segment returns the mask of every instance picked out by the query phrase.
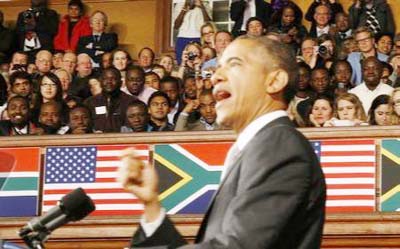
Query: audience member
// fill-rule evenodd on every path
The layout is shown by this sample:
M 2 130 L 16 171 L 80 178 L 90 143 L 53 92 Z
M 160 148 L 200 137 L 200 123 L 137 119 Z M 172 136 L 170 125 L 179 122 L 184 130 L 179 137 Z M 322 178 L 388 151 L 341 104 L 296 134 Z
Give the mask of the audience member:
M 311 108 L 310 113 L 308 116 L 309 120 L 308 121 L 308 126 L 319 127 L 323 127 L 325 123 L 333 117 L 333 101 L 331 97 L 323 95 L 320 95 L 316 97 L 316 98 L 312 100 L 310 104 Z
M 147 47 L 145 47 L 141 49 L 138 54 L 138 60 L 139 66 L 143 68 L 146 73 L 152 71 L 153 66 L 155 57 L 155 53 L 154 52 L 151 48 Z
M 54 73 L 59 79 L 61 83 L 62 91 L 62 98 L 65 100 L 67 98 L 70 86 L 71 86 L 72 79 L 72 75 L 68 73 L 65 69 L 57 69 Z
M 206 62 L 214 58 L 216 58 L 216 51 L 215 49 L 208 46 L 203 46 L 202 49 L 202 61 Z
M 326 5 L 330 10 L 330 16 L 329 23 L 332 24 L 335 22 L 334 17 L 339 13 L 343 13 L 344 11 L 342 5 L 335 0 L 314 0 L 310 6 L 309 7 L 305 15 L 305 19 L 310 22 L 312 23 L 312 27 L 316 25 L 314 18 L 315 12 L 316 12 L 316 8 L 320 5 Z
M 400 33 L 397 33 L 394 38 L 393 40 L 394 44 L 394 54 L 396 54 L 400 55 Z
M 391 96 L 392 98 L 394 109 L 394 114 L 396 115 L 397 119 L 398 122 L 400 118 L 400 87 L 395 87 L 393 91 Z
M 302 21 L 299 16 L 296 16 L 295 8 L 293 4 L 289 4 L 284 7 L 279 11 L 274 13 L 270 26 L 268 28 L 269 31 L 277 32 L 277 33 L 281 34 L 281 40 L 285 43 L 291 45 L 296 53 L 300 45 L 302 40 L 306 37 L 308 33 L 305 27 L 301 23 Z
M 156 73 L 160 78 L 160 79 L 164 78 L 167 74 L 165 68 L 162 66 L 158 64 L 154 64 L 153 67 L 152 72 Z
M 90 110 L 86 106 L 81 104 L 77 104 L 77 105 L 69 110 L 68 120 L 68 128 L 69 128 L 67 132 L 69 134 L 82 134 L 93 133 L 93 124 L 92 119 L 90 114 Z
M 352 37 L 352 33 L 353 31 L 350 26 L 349 18 L 348 14 L 347 14 L 343 12 L 340 12 L 336 14 L 335 19 L 335 29 L 334 36 L 335 40 L 338 50 L 341 49 L 343 42 L 348 38 Z
M 76 75 L 75 76 L 72 81 L 68 94 L 72 96 L 75 96 L 80 98 L 83 100 L 91 96 L 90 89 L 88 83 L 88 81 L 93 72 L 91 58 L 86 54 L 79 54 L 77 57 Z
M 174 58 L 172 56 L 168 55 L 162 55 L 159 61 L 159 64 L 163 66 L 165 68 L 167 75 L 171 75 L 174 69 Z M 146 101 L 145 103 L 147 103 Z
M 32 129 L 33 125 L 29 120 L 29 102 L 25 97 L 16 95 L 18 96 L 11 97 L 8 102 L 7 109 L 9 120 L 4 120 L 0 121 L 0 136 L 5 136 L 26 135 L 31 134 Z
M 393 45 L 393 38 L 391 33 L 379 33 L 375 36 L 375 40 L 377 52 L 384 54 L 389 56 L 392 51 Z
M 100 94 L 101 94 L 102 90 L 101 85 L 101 81 L 100 83 L 99 77 L 95 76 L 90 76 L 88 82 L 89 87 L 91 95 L 94 96 Z
M 68 130 L 68 126 L 62 126 L 62 107 L 60 103 L 56 101 L 49 101 L 41 105 L 40 110 L 37 127 L 34 129 L 33 134 L 40 135 L 47 135 L 60 134 L 58 135 L 66 134 Z
M 310 36 L 316 38 L 324 34 L 329 34 L 331 26 L 329 22 L 331 17 L 331 10 L 328 5 L 320 4 L 315 8 L 315 12 L 313 16 L 315 25 L 311 27 L 309 32 Z
M 221 128 L 216 122 L 216 118 L 217 116 L 215 108 L 216 102 L 213 95 L 211 90 L 205 90 L 201 92 L 198 100 L 193 100 L 187 103 L 185 107 L 179 115 L 177 122 L 176 121 L 175 131 L 192 131 L 217 130 Z M 189 116 L 195 111 L 197 111 L 197 109 L 200 114 L 200 119 L 190 122 Z
M 85 103 L 89 108 L 94 121 L 94 128 L 96 131 L 107 132 L 120 132 L 122 126 L 126 124 L 125 110 L 130 103 L 136 99 L 136 97 L 128 95 L 120 90 L 122 83 L 120 71 L 112 67 L 103 70 L 100 80 L 101 79 L 102 93 L 88 98 Z
M 112 52 L 112 57 L 111 55 L 112 61 L 112 66 L 119 70 L 121 74 L 122 78 L 122 84 L 121 89 L 126 89 L 125 78 L 126 80 L 126 70 L 129 64 L 130 65 L 132 61 L 132 60 L 128 52 L 124 50 L 120 49 L 117 49 Z
M 185 104 L 187 104 L 193 100 L 196 100 L 198 97 L 198 91 L 196 83 L 196 80 L 194 76 L 188 76 L 183 79 L 183 100 Z
M 200 29 L 201 35 L 201 45 L 204 46 L 208 46 L 212 48 L 216 47 L 215 46 L 214 42 L 215 34 L 217 31 L 216 27 L 215 26 L 212 22 L 207 22 L 203 24 Z
M 37 66 L 37 73 L 38 73 L 36 77 L 43 75 L 50 72 L 52 68 L 52 57 L 53 57 L 51 52 L 47 50 L 40 50 L 36 55 L 35 65 Z
M 273 11 L 270 4 L 263 0 L 240 0 L 236 1 L 232 1 L 230 8 L 230 16 L 231 20 L 235 22 L 231 32 L 236 37 L 247 33 L 247 24 L 249 19 L 253 17 L 257 17 L 262 22 L 264 26 L 268 24 L 273 13 Z
M 355 32 L 355 39 L 358 45 L 360 52 L 353 52 L 349 54 L 347 59 L 351 65 L 353 70 L 352 79 L 352 84 L 358 85 L 362 82 L 363 78 L 362 77 L 361 62 L 366 58 L 372 56 L 376 57 L 381 61 L 387 61 L 388 56 L 377 52 L 374 46 L 374 37 L 372 32 L 367 29 L 369 28 L 363 27 L 359 27 Z
M 74 53 L 70 52 L 66 52 L 63 57 L 62 68 L 66 70 L 66 71 L 72 75 L 76 74 L 75 73 L 76 65 L 77 61 L 77 57 Z
M 199 0 L 190 1 L 186 0 L 176 4 L 173 11 L 174 23 L 174 29 L 178 30 L 177 39 L 175 44 L 175 48 L 176 58 L 179 64 L 181 64 L 182 53 L 187 44 L 194 41 L 200 43 L 200 36 L 201 38 L 200 30 L 201 26 L 206 22 L 211 21 L 210 14 L 210 10 L 207 3 L 203 3 L 203 1 Z
M 102 55 L 101 60 L 101 69 L 105 69 L 111 67 L 112 65 L 112 53 L 110 52 L 106 52 Z
M 121 127 L 121 132 L 123 133 L 140 132 L 145 132 L 149 130 L 150 128 L 148 122 L 149 124 L 149 117 L 148 108 L 145 103 L 139 100 L 137 100 L 128 105 L 126 112 L 126 117 L 127 123 L 126 125 Z
M 63 60 L 64 53 L 59 51 L 54 53 L 53 52 L 52 61 L 52 68 L 54 69 L 58 69 L 62 68 Z
M 200 75 L 203 62 L 202 59 L 202 50 L 199 44 L 197 43 L 189 43 L 187 45 L 182 53 L 182 58 L 178 73 L 178 77 L 182 79 L 188 75 L 196 75 L 197 73 L 198 78 Z
M 393 125 L 394 118 L 393 107 L 393 103 L 391 99 L 390 95 L 386 95 L 384 94 L 376 97 L 372 102 L 371 107 L 368 113 L 368 120 L 370 125 L 378 125 L 382 126 Z
M 96 11 L 91 14 L 90 20 L 90 25 L 92 29 L 92 34 L 85 36 L 80 37 L 77 48 L 77 54 L 84 53 L 89 55 L 93 61 L 93 67 L 99 67 L 102 60 L 102 55 L 107 52 L 110 52 L 118 47 L 118 38 L 117 34 L 113 33 L 106 33 L 105 30 L 108 24 L 108 17 L 104 12 L 100 11 Z
M 308 37 L 303 40 L 301 46 L 301 55 L 297 57 L 297 61 L 302 61 L 309 65 L 311 69 L 315 68 L 317 66 L 318 54 L 318 43 L 316 39 L 314 38 Z
M 389 5 L 386 0 L 355 0 L 353 4 L 349 7 L 349 12 L 351 27 L 355 29 L 362 26 L 365 26 L 375 34 L 382 32 L 388 32 L 394 34 L 395 29 L 393 17 L 391 9 Z
M 141 67 L 137 66 L 131 66 L 127 69 L 126 76 L 126 81 L 127 93 L 136 97 L 141 101 L 145 103 L 147 103 L 149 98 L 153 93 L 157 91 L 157 90 L 153 88 L 146 85 L 145 84 L 145 75 L 144 71 Z
M 215 43 L 216 57 L 208 61 L 205 61 L 202 67 L 202 71 L 206 71 L 205 70 L 214 72 L 216 70 L 217 66 L 217 62 L 220 57 L 227 46 L 231 43 L 233 39 L 232 34 L 227 31 L 225 31 L 221 30 L 223 31 L 218 31 L 215 35 Z
M 160 89 L 160 79 L 158 75 L 154 72 L 147 72 L 149 73 L 145 73 L 145 86 L 158 90 Z
M 36 53 L 40 50 L 46 50 L 53 51 L 53 41 L 54 37 L 57 33 L 59 18 L 57 12 L 47 7 L 47 0 L 31 0 L 31 8 L 19 13 L 16 26 L 16 30 L 18 42 L 18 49 L 29 54 L 29 61 L 32 62 Z
M 392 81 L 391 81 L 389 77 L 391 76 L 394 70 L 392 66 L 387 62 L 381 62 L 383 67 L 381 79 L 382 83 L 388 84 L 389 85 L 395 87 Z
M 332 81 L 333 88 L 335 89 L 335 95 L 338 95 L 343 93 L 347 93 L 347 92 L 352 86 L 351 80 L 352 70 L 351 66 L 349 62 L 345 60 L 338 60 L 333 63 L 331 67 Z
M 168 115 L 168 122 L 172 124 L 175 124 L 180 112 L 182 111 L 183 107 L 182 98 L 181 100 L 180 93 L 181 93 L 180 86 L 180 81 L 178 78 L 170 76 L 171 77 L 166 77 L 160 80 L 160 91 L 161 91 L 168 95 L 170 104 L 170 109 Z
M 365 113 L 369 113 L 372 101 L 378 96 L 383 94 L 390 95 L 394 88 L 390 86 L 381 82 L 382 71 L 383 71 L 381 62 L 377 58 L 372 56 L 367 58 L 363 60 L 362 66 L 362 70 L 363 82 L 359 85 L 349 91 L 349 93 L 355 94 L 360 100 L 363 106 Z
M 261 19 L 257 17 L 252 17 L 248 19 L 246 25 L 246 32 L 245 34 L 250 37 L 259 37 L 265 35 L 267 26 L 263 23 Z
M 0 60 L 0 65 L 7 62 L 14 48 L 14 32 L 3 25 L 4 17 L 4 13 L 0 10 Z
M 84 15 L 84 6 L 81 0 L 70 0 L 68 4 L 68 14 L 63 17 L 60 22 L 58 28 L 58 32 L 54 39 L 54 46 L 55 50 L 67 52 L 75 52 L 76 48 L 77 48 L 80 37 L 92 35 L 92 31 L 90 25 L 89 17 Z
M 364 110 L 360 101 L 356 95 L 349 93 L 344 93 L 336 97 L 334 105 L 334 117 L 330 120 L 325 123 L 324 126 L 354 126 L 366 124 L 367 119 Z
M 16 95 L 24 97 L 30 99 L 33 89 L 33 87 L 31 77 L 27 72 L 23 71 L 15 71 L 10 77 L 10 92 L 14 95 Z
M 152 94 L 149 99 L 148 106 L 149 110 L 148 111 L 150 116 L 149 125 L 148 131 L 174 131 L 174 125 L 168 122 L 168 115 L 172 106 L 169 98 L 167 94 L 161 91 L 157 91 Z
M 331 84 L 331 80 L 329 72 L 327 68 L 323 67 L 319 67 L 312 70 L 310 82 L 311 87 L 315 93 L 319 94 L 320 95 L 328 95 L 332 97 L 333 97 L 332 88 L 330 84 Z

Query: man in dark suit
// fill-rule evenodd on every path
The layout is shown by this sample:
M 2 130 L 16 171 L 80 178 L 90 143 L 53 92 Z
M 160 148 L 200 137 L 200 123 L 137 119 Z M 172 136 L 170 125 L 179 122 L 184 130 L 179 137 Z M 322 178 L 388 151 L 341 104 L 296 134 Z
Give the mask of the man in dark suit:
M 202 223 L 194 245 L 183 246 L 185 242 L 167 217 L 158 200 L 157 175 L 153 166 L 144 166 L 138 163 L 138 159 L 128 152 L 123 156 L 123 160 L 128 169 L 121 179 L 125 187 L 143 201 L 145 209 L 140 228 L 133 237 L 131 248 L 151 247 L 156 248 L 196 248 L 209 249 L 213 248 L 284 249 L 316 249 L 320 247 L 325 211 L 326 188 L 322 171 L 310 143 L 301 133 L 297 131 L 285 112 L 287 104 L 284 98 L 284 91 L 296 82 L 298 70 L 291 50 L 280 43 L 262 37 L 237 39 L 226 48 L 219 62 L 220 64 L 212 79 L 214 86 L 213 92 L 217 102 L 217 122 L 223 125 L 232 127 L 239 136 L 227 155 L 221 184 L 212 201 Z
M 271 17 L 273 13 L 273 11 L 270 4 L 263 0 L 233 0 L 230 9 L 230 17 L 235 23 L 232 30 L 232 34 L 236 37 L 246 33 L 246 24 L 248 19 L 252 17 L 257 17 L 263 21 L 264 27 L 268 24 Z
M 4 120 L 0 121 L 0 136 L 28 135 L 31 131 L 32 125 L 29 121 L 29 102 L 25 97 L 17 95 L 9 99 L 7 107 L 7 113 L 11 120 Z
M 101 11 L 95 11 L 90 18 L 90 23 L 92 30 L 92 35 L 80 37 L 77 48 L 77 54 L 84 53 L 88 54 L 92 58 L 94 67 L 99 67 L 102 57 L 103 53 L 110 52 L 118 47 L 118 38 L 117 34 L 113 33 L 104 33 L 105 29 L 108 23 L 107 15 Z

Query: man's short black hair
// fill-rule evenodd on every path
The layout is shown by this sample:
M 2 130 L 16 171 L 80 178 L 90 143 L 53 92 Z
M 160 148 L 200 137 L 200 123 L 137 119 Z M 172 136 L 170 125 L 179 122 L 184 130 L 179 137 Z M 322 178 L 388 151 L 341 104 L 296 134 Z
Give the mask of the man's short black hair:
M 152 101 L 155 97 L 164 97 L 166 99 L 169 106 L 170 108 L 171 106 L 171 101 L 167 94 L 161 91 L 157 91 L 153 93 L 149 98 L 148 103 L 148 105 L 149 107 Z
M 81 0 L 70 0 L 68 4 L 68 7 L 73 6 L 78 6 L 81 11 L 81 13 L 84 9 L 84 6 Z
M 70 118 L 69 115 L 75 110 L 79 108 L 85 109 L 87 112 L 91 121 L 92 121 L 91 112 L 89 108 L 85 104 L 78 102 L 77 103 L 77 104 L 68 111 L 68 123 L 70 122 Z
M 146 74 L 142 67 L 135 65 L 129 65 L 126 70 L 126 72 L 131 71 L 137 71 L 142 75 L 140 76 L 144 79 Z
M 152 55 L 152 59 L 156 58 L 155 57 L 155 54 L 153 50 L 149 47 L 145 47 L 141 49 L 138 54 L 138 57 L 140 57 L 141 53 L 145 50 L 149 50 L 150 51 Z
M 247 20 L 246 25 L 246 31 L 250 30 L 249 29 L 249 26 L 251 22 L 256 21 L 260 22 L 262 24 L 262 28 L 265 29 L 266 29 L 266 25 L 263 20 L 257 17 L 251 17 Z
M 143 108 L 143 109 L 145 112 L 146 113 L 148 112 L 148 108 L 146 104 L 142 101 L 137 99 L 138 100 L 135 100 L 130 103 L 129 104 L 127 107 L 128 110 L 131 107 L 138 107 Z M 150 98 L 149 101 L 150 103 Z
M 15 71 L 15 72 L 11 74 L 9 80 L 11 87 L 13 86 L 17 78 L 18 79 L 23 79 L 27 80 L 30 84 L 31 86 L 32 84 L 32 79 L 30 74 L 24 71 Z
M 178 90 L 180 89 L 180 85 L 181 83 L 179 78 L 171 76 L 166 76 L 160 80 L 160 87 L 161 89 L 161 85 L 165 84 L 166 83 L 172 83 L 176 85 Z
M 18 99 L 23 100 L 21 101 L 25 101 L 24 102 L 29 109 L 29 100 L 25 97 L 18 95 L 16 95 L 12 97 L 6 102 L 10 103 L 15 100 Z M 10 105 L 8 103 L 7 108 L 8 109 Z

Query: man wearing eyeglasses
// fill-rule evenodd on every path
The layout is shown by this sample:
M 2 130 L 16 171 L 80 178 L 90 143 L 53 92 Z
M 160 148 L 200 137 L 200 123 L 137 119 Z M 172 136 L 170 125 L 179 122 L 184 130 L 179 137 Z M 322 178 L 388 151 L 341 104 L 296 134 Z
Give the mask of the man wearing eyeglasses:
M 355 30 L 355 39 L 360 52 L 353 52 L 349 54 L 347 60 L 351 64 L 353 71 L 352 76 L 352 80 L 351 80 L 354 85 L 360 85 L 363 79 L 362 74 L 361 65 L 364 59 L 372 56 L 378 58 L 378 60 L 386 62 L 388 58 L 388 56 L 378 52 L 375 48 L 374 37 L 372 32 L 366 27 L 361 27 Z

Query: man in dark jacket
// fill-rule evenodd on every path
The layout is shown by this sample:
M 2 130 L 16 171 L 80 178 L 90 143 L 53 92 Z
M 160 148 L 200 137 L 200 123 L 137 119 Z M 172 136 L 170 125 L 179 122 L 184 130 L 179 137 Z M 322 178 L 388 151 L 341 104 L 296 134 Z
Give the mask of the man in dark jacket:
M 55 35 L 57 34 L 59 17 L 56 11 L 47 8 L 47 0 L 31 0 L 31 8 L 20 13 L 19 12 L 16 28 L 17 37 L 18 41 L 18 49 L 22 50 L 28 53 L 30 61 L 33 61 L 35 55 L 37 51 L 42 50 L 46 50 L 53 51 L 53 40 Z
M 4 16 L 2 11 L 0 10 L 0 59 L 0 64 L 2 64 L 6 62 L 13 51 L 14 35 L 14 33 L 9 29 L 3 26 Z
M 120 90 L 122 82 L 120 72 L 114 68 L 107 68 L 102 72 L 101 79 L 102 93 L 87 99 L 85 103 L 89 108 L 94 121 L 94 128 L 96 131 L 107 132 L 120 132 L 122 126 L 126 124 L 126 118 L 125 113 L 127 108 L 130 103 L 137 99 L 136 97 L 128 95 Z

